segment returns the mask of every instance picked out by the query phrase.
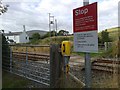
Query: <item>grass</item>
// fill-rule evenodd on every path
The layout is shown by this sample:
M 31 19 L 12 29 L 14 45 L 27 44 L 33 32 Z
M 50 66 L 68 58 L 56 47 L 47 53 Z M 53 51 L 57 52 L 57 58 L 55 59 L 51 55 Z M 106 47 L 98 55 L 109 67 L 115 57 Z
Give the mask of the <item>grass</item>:
M 28 84 L 30 81 L 22 77 L 18 76 L 14 74 L 8 73 L 10 72 L 3 71 L 2 74 L 3 74 L 2 83 L 2 87 L 5 88 L 26 88 Z
M 40 44 L 46 45 L 47 43 L 47 45 L 51 43 L 54 44 L 61 44 L 61 42 L 65 40 L 72 41 L 73 43 L 73 36 L 56 36 L 58 37 L 53 37 L 49 38 L 49 37 L 39 41 L 39 45 Z
M 119 88 L 120 90 L 118 83 L 118 76 L 120 75 L 118 75 L 113 78 L 111 78 L 103 80 L 103 83 L 96 83 L 92 84 L 92 87 L 95 88 Z
M 103 52 L 99 52 L 97 53 L 90 53 L 90 56 L 91 58 L 100 57 L 103 55 Z M 83 52 L 76 52 L 78 53 L 74 53 L 72 54 L 76 54 L 82 57 L 86 56 L 85 55 L 85 53 Z

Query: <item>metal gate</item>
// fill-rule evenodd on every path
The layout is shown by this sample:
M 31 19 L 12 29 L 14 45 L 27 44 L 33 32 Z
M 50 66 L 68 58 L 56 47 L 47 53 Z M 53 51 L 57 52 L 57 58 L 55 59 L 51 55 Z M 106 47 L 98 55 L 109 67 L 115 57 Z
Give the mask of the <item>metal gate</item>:
M 10 45 L 10 51 L 7 52 L 11 54 L 7 56 L 5 55 L 3 55 L 3 56 L 5 60 L 3 63 L 3 69 L 11 72 L 12 73 L 13 73 L 26 78 L 31 80 L 42 84 L 46 86 L 46 87 L 50 87 L 50 61 L 49 63 L 50 57 L 50 46 L 46 46 L 26 45 Z

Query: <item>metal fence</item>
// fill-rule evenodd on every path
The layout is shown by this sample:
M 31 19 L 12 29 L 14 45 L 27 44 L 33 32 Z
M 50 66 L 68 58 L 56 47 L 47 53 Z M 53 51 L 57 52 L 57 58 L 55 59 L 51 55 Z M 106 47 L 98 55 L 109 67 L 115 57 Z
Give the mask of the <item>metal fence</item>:
M 46 87 L 50 87 L 50 61 L 49 63 L 50 58 L 49 51 L 50 53 L 49 49 L 50 51 L 50 46 L 44 46 L 28 45 L 9 45 L 9 47 L 8 51 L 4 50 L 3 51 L 4 54 L 1 56 L 3 56 L 3 60 L 4 60 L 2 64 L 3 69 L 15 74 L 26 78 L 39 83 L 45 85 Z M 45 53 L 47 50 L 47 54 Z M 44 49 L 45 47 L 45 51 Z M 32 50 L 33 48 L 33 52 Z
M 111 42 L 106 42 L 103 44 L 99 44 L 98 47 L 99 51 L 106 51 L 110 49 L 112 47 L 113 43 Z

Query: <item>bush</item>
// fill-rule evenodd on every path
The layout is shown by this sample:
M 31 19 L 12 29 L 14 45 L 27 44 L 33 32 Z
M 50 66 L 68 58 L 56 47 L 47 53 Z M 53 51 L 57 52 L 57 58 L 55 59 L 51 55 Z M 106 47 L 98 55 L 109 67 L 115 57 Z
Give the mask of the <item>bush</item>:
M 105 57 L 111 58 L 115 58 L 116 56 L 120 58 L 120 41 L 115 41 L 114 43 L 113 41 L 112 47 L 108 50 L 104 52 L 103 51 L 102 57 L 104 57 L 107 58 Z
M 9 70 L 10 66 L 10 49 L 7 41 L 6 40 L 5 36 L 2 34 L 2 64 L 3 68 Z

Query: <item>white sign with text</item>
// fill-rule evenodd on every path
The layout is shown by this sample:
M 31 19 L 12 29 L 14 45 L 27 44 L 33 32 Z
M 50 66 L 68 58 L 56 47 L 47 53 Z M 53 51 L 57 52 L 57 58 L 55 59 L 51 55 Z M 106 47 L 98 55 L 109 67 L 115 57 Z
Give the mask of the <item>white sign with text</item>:
M 80 32 L 74 33 L 74 51 L 79 52 L 98 52 L 98 37 L 97 33 L 96 35 L 97 31 L 90 31 L 86 32 Z

